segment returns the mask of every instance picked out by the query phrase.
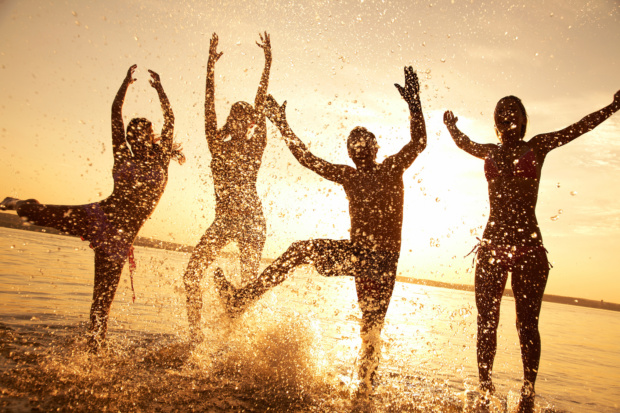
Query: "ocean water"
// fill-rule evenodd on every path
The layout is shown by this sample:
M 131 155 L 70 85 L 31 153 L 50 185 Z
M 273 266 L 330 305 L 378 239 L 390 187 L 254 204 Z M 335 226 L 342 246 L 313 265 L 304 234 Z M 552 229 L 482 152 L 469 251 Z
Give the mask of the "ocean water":
M 355 365 L 360 345 L 358 320 L 360 315 L 352 278 L 321 278 L 309 268 L 301 269 L 283 284 L 268 293 L 240 319 L 231 322 L 221 311 L 208 270 L 204 279 L 204 343 L 194 348 L 188 342 L 182 274 L 189 258 L 188 254 L 137 247 L 135 252 L 138 268 L 134 278 L 137 300 L 132 304 L 128 271 L 124 272 L 111 313 L 107 347 L 97 356 L 87 353 L 85 336 L 92 292 L 93 253 L 86 244 L 75 238 L 0 228 L 0 411 L 269 411 L 322 412 L 373 411 L 452 412 L 471 411 L 477 380 L 475 346 L 475 310 L 473 293 L 401 283 L 396 285 L 383 334 L 383 355 L 379 370 L 379 384 L 369 398 L 355 398 Z M 537 410 L 543 412 L 620 412 L 620 313 L 544 302 L 541 317 L 543 351 L 537 385 Z M 494 373 L 497 394 L 490 411 L 511 412 L 516 408 L 522 375 L 513 300 L 504 297 Z M 227 274 L 239 273 L 235 260 L 219 259 L 216 264 L 225 268 Z

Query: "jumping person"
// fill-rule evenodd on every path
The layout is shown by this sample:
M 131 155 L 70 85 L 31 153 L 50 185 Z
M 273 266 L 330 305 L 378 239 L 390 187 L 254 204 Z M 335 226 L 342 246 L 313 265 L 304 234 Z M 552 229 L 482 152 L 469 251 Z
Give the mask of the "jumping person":
M 475 276 L 475 294 L 478 313 L 477 356 L 480 385 L 481 390 L 490 393 L 494 392 L 491 375 L 496 352 L 500 305 L 509 271 L 516 304 L 517 326 L 524 369 L 524 379 L 519 406 L 519 412 L 533 412 L 535 398 L 534 387 L 539 365 L 541 346 L 538 324 L 543 296 L 549 272 L 549 265 L 535 213 L 543 162 L 550 151 L 567 143 L 592 130 L 620 108 L 620 92 L 616 92 L 612 103 L 562 130 L 538 135 L 527 141 L 524 140 L 527 124 L 527 115 L 521 100 L 514 96 L 504 97 L 498 103 L 494 111 L 495 128 L 501 144 L 480 144 L 472 141 L 456 127 L 457 119 L 450 110 L 444 113 L 444 122 L 457 146 L 473 156 L 484 160 L 484 168 L 487 181 L 490 204 L 490 213 L 482 240 L 478 247 Z
M 214 33 L 211 38 L 207 68 L 205 103 L 205 134 L 212 157 L 211 164 L 216 198 L 215 219 L 194 249 L 183 278 L 187 296 L 187 310 L 191 337 L 198 342 L 203 338 L 200 328 L 202 301 L 202 293 L 200 285 L 204 272 L 215 259 L 222 248 L 232 241 L 239 244 L 242 273 L 245 280 L 249 280 L 257 276 L 266 236 L 266 224 L 256 186 L 257 177 L 266 145 L 266 125 L 264 106 L 272 59 L 269 35 L 265 32 L 264 37 L 260 34 L 261 42 L 256 44 L 264 50 L 265 64 L 253 107 L 247 102 L 238 102 L 232 105 L 229 115 L 222 129 L 218 130 L 215 109 L 214 86 L 214 71 L 215 63 L 223 54 L 217 52 L 218 36 Z
M 410 67 L 405 69 L 405 87 L 395 85 L 408 105 L 410 112 L 410 141 L 396 154 L 389 157 L 379 164 L 376 160 L 378 145 L 375 136 L 364 127 L 356 127 L 350 132 L 347 142 L 348 153 L 356 167 L 332 164 L 313 155 L 289 127 L 285 112 L 286 102 L 280 106 L 272 97 L 268 96 L 268 117 L 278 128 L 292 153 L 301 164 L 324 178 L 343 186 L 348 199 L 351 223 L 350 240 L 319 239 L 295 242 L 256 279 L 239 289 L 234 288 L 226 279 L 219 267 L 215 272 L 216 285 L 227 310 L 232 315 L 238 314 L 269 289 L 281 283 L 300 265 L 313 264 L 320 275 L 327 276 L 338 276 L 345 275 L 354 276 L 358 300 L 362 313 L 361 329 L 362 343 L 362 355 L 358 375 L 361 381 L 361 389 L 369 389 L 379 362 L 380 344 L 378 340 L 395 283 L 397 266 L 400 253 L 404 197 L 403 174 L 425 147 L 427 142 L 425 125 L 419 95 L 419 86 L 416 73 Z
M 155 137 L 151 122 L 143 118 L 135 118 L 130 121 L 125 135 L 122 108 L 128 87 L 136 80 L 132 77 L 137 66 L 133 65 L 129 69 L 112 105 L 112 143 L 114 159 L 113 171 L 114 187 L 112 194 L 104 200 L 86 205 L 67 206 L 61 205 L 44 205 L 33 199 L 23 201 L 13 198 L 6 198 L 1 204 L 2 209 L 16 210 L 19 216 L 36 225 L 51 227 L 82 238 L 89 242 L 95 253 L 95 269 L 93 298 L 90 314 L 89 348 L 96 353 L 105 339 L 110 308 L 116 292 L 125 261 L 133 254 L 133 243 L 141 227 L 157 206 L 166 186 L 170 159 L 174 156 L 181 164 L 185 159 L 179 147 L 173 144 L 174 116 L 168 99 L 161 84 L 159 75 L 150 70 L 150 84 L 158 93 L 164 117 L 160 141 Z

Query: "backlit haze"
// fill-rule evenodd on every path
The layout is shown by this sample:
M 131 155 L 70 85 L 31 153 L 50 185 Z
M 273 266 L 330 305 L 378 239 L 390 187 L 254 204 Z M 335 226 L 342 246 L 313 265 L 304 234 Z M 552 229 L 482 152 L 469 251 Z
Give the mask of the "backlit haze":
M 216 65 L 216 109 L 220 128 L 233 102 L 241 100 L 253 102 L 264 63 L 263 51 L 255 44 L 263 30 L 271 34 L 273 57 L 269 91 L 279 101 L 287 100 L 290 126 L 315 154 L 333 163 L 351 163 L 346 152 L 346 137 L 352 128 L 362 124 L 378 136 L 380 160 L 398 151 L 409 139 L 407 106 L 393 84 L 404 84 L 403 66 L 410 65 L 419 73 L 429 144 L 405 175 L 405 214 L 399 275 L 462 284 L 473 284 L 472 256 L 464 258 L 481 236 L 488 212 L 487 186 L 481 161 L 456 148 L 441 120 L 444 111 L 450 109 L 459 117 L 459 128 L 477 142 L 496 142 L 492 115 L 496 102 L 505 95 L 521 97 L 530 116 L 526 140 L 539 133 L 560 129 L 609 104 L 620 85 L 620 9 L 619 1 L 543 1 L 539 2 L 479 1 L 204 1 L 5 1 L 0 2 L 0 197 L 37 198 L 41 203 L 84 204 L 104 198 L 112 191 L 111 103 L 130 65 L 137 64 L 137 82 L 130 86 L 123 111 L 126 124 L 134 116 L 148 117 L 159 132 L 163 120 L 156 92 L 149 86 L 147 68 L 159 73 L 175 113 L 175 140 L 182 143 L 188 160 L 184 166 L 171 162 L 168 186 L 160 204 L 139 235 L 194 246 L 214 218 L 214 193 L 204 129 L 205 72 L 211 34 L 216 31 L 223 56 Z M 552 266 L 546 293 L 620 302 L 620 185 L 620 114 L 616 114 L 599 128 L 549 155 L 543 170 L 537 214 Z M 348 237 L 349 221 L 344 190 L 299 166 L 271 125 L 258 184 L 268 226 L 264 257 L 275 258 L 295 239 Z

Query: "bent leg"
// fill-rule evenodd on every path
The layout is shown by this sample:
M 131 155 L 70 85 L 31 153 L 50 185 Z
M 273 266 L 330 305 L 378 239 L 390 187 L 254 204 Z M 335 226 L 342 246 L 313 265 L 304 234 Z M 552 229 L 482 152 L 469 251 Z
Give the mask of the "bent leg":
M 264 270 L 256 280 L 251 282 L 239 291 L 241 295 L 253 298 L 258 298 L 268 290 L 282 283 L 295 268 L 301 265 L 312 264 L 318 261 L 321 255 L 325 250 L 333 241 L 329 240 L 320 239 L 316 240 L 298 241 L 291 244 L 287 250 Z
M 499 322 L 501 300 L 505 287 L 508 275 L 508 270 L 495 262 L 492 251 L 481 248 L 478 253 L 475 275 L 475 295 L 478 314 L 477 319 L 477 359 L 480 385 L 481 389 L 492 393 L 494 389 L 492 382 L 492 372 L 497 346 L 497 330 Z
M 527 411 L 533 409 L 534 387 L 538 371 L 541 352 L 541 341 L 538 326 L 543 296 L 549 273 L 549 266 L 545 251 L 540 249 L 523 258 L 519 265 L 515 267 L 512 277 L 512 286 L 515 298 L 517 318 L 516 322 L 521 348 L 521 353 L 524 371 L 524 385 L 522 391 L 522 399 L 525 404 L 531 405 L 531 409 L 523 409 Z M 527 400 L 531 398 L 531 403 Z
M 85 210 L 95 204 L 70 206 L 60 205 L 44 205 L 32 200 L 26 201 L 18 201 L 16 211 L 18 215 L 35 225 L 53 228 L 70 234 L 76 236 L 88 236 L 90 226 L 89 217 Z
M 89 344 L 91 351 L 96 352 L 101 346 L 105 339 L 110 308 L 114 298 L 120 279 L 125 260 L 110 257 L 103 253 L 95 251 L 95 271 L 93 297 L 90 313 L 90 323 L 91 321 Z
M 259 298 L 268 290 L 282 283 L 297 266 L 308 264 L 317 264 L 317 270 L 323 275 L 327 275 L 320 264 L 327 253 L 340 243 L 349 241 L 337 241 L 324 239 L 295 242 L 279 257 L 274 261 L 257 277 L 243 287 L 236 289 L 228 282 L 220 268 L 216 269 L 214 275 L 219 294 L 229 314 L 236 315 L 244 311 L 247 306 Z
M 200 285 L 204 272 L 211 264 L 215 259 L 220 251 L 229 241 L 222 227 L 217 220 L 210 226 L 194 249 L 183 277 L 186 294 L 188 320 L 192 337 L 200 337 L 200 331 L 199 326 L 201 318 L 202 302 L 202 291 Z

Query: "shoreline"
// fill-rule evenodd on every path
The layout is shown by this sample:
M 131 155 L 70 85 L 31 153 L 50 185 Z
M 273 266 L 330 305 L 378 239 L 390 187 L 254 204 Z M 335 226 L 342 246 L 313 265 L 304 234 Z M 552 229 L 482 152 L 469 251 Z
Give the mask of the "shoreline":
M 620 304 L 576 297 L 571 297 L 548 294 L 544 294 L 542 301 L 612 311 L 620 311 Z M 67 236 L 72 236 L 55 229 L 28 224 L 24 225 L 23 221 L 15 213 L 9 212 L 0 212 L 0 227 L 38 232 Z M 133 244 L 136 246 L 188 253 L 192 252 L 194 247 L 182 244 L 138 236 Z M 474 292 L 474 286 L 465 284 L 455 284 L 425 279 L 397 276 L 395 281 L 426 286 L 456 290 Z M 504 297 L 514 297 L 512 290 L 507 288 L 504 292 Z M 274 259 L 264 258 L 260 261 L 267 264 L 271 263 Z M 221 252 L 223 256 L 231 257 L 237 254 L 227 252 Z

